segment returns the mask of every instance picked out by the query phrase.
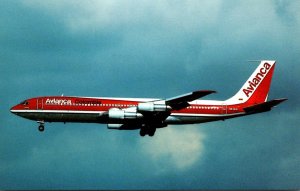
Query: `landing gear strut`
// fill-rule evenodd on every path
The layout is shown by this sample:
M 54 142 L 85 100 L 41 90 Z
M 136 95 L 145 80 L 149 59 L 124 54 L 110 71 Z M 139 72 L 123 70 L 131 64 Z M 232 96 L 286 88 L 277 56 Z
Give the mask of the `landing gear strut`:
M 44 121 L 39 121 L 37 122 L 41 125 L 38 126 L 38 130 L 41 132 L 43 132 L 45 129 L 44 125 Z

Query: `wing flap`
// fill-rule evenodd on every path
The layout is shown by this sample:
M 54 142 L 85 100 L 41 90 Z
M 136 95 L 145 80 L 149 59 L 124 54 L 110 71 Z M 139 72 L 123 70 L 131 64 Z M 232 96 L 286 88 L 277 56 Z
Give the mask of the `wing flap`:
M 170 98 L 166 100 L 166 104 L 172 107 L 172 109 L 177 110 L 184 108 L 189 106 L 188 102 L 195 100 L 210 94 L 212 93 L 216 93 L 216 91 L 210 90 L 198 90 L 200 91 L 196 91 L 189 93 L 185 94 L 171 98 Z

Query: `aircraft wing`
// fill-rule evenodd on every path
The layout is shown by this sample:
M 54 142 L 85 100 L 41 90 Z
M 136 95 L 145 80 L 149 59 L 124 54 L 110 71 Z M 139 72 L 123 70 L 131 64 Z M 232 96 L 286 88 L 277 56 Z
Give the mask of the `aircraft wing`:
M 122 109 L 126 112 L 139 112 L 143 115 L 145 123 L 150 124 L 155 124 L 156 127 L 163 126 L 166 124 L 162 124 L 162 121 L 167 118 L 170 114 L 172 109 L 173 110 L 179 110 L 185 108 L 189 106 L 189 102 L 205 96 L 215 92 L 216 91 L 208 90 L 198 90 L 200 91 L 196 91 L 178 96 L 164 100 L 157 100 L 149 102 L 145 102 L 146 104 L 149 103 L 149 109 L 147 106 L 147 110 L 143 110 L 139 109 L 139 106 L 135 107 L 131 107 Z M 160 109 L 156 110 L 153 108 L 151 108 L 155 105 L 166 105 L 164 106 L 170 108 L 170 109 L 163 110 L 165 109 L 160 110 Z
M 288 100 L 285 98 L 279 98 L 281 99 L 276 99 L 269 101 L 259 104 L 254 105 L 249 107 L 244 108 L 245 112 L 251 114 L 253 113 L 257 113 L 269 111 L 271 110 L 271 108 L 281 103 L 282 102 Z
M 200 91 L 196 91 L 181 95 L 167 99 L 166 100 L 166 105 L 169 105 L 172 109 L 177 110 L 179 110 L 189 106 L 188 102 L 195 100 L 210 94 L 212 93 L 216 93 L 216 91 L 208 90 L 198 90 Z

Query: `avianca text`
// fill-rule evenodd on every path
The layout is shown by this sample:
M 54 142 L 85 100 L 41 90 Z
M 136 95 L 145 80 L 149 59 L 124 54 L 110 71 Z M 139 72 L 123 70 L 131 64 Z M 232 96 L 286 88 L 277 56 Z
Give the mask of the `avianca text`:
M 259 69 L 259 71 L 252 80 L 248 81 L 248 87 L 244 88 L 243 91 L 248 98 L 256 89 L 260 83 L 264 78 L 266 74 L 267 74 L 271 67 L 271 66 L 268 62 L 264 63 L 263 67 Z
M 48 98 L 45 103 L 47 105 L 72 105 L 72 100 L 68 99 L 55 99 L 57 98 L 50 99 Z

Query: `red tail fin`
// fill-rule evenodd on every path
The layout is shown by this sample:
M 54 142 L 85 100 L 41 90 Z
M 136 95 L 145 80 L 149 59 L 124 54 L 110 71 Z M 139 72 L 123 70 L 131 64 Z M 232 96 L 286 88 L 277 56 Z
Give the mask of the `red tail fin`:
M 227 104 L 232 104 L 245 103 L 248 105 L 250 105 L 262 103 L 266 101 L 270 87 L 273 74 L 275 66 L 275 61 L 271 61 L 263 60 L 257 68 L 246 82 L 242 87 L 234 96 L 224 102 Z

